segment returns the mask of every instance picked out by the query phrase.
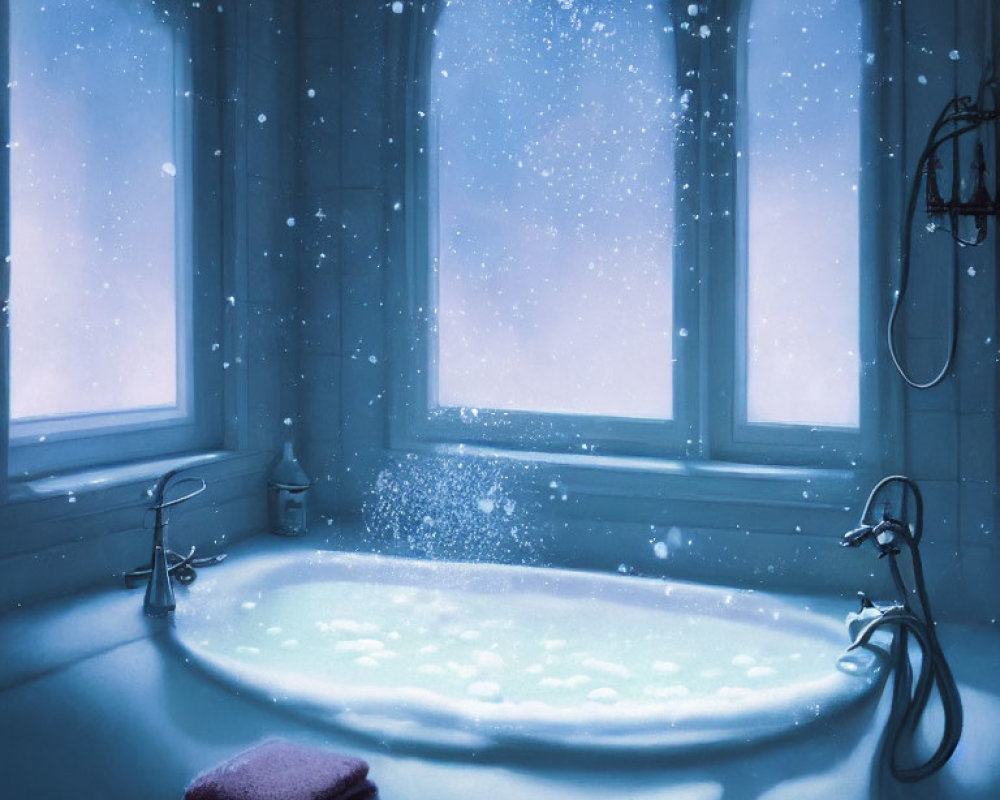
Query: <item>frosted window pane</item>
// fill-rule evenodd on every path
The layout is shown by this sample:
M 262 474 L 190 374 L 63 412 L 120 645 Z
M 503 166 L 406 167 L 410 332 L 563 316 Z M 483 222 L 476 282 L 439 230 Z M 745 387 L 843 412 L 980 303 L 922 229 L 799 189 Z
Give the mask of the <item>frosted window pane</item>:
M 672 76 L 673 44 L 662 2 L 525 2 L 521 0 L 454 0 L 444 8 L 433 42 L 430 75 L 438 223 L 438 402 L 444 406 L 467 406 L 666 419 L 672 416 L 672 316 L 673 136 L 679 105 Z
M 858 0 L 828 0 L 799 4 L 776 0 L 754 0 L 751 8 L 748 61 L 748 173 L 749 177 L 747 369 L 749 421 L 857 427 L 859 417 L 858 223 L 860 40 L 860 14 Z
M 174 156 L 174 59 L 172 31 L 154 17 L 152 3 L 124 0 L 92 2 L 11 3 L 11 237 L 12 241 L 11 414 L 16 419 L 176 405 L 177 400 L 176 351 L 175 193 L 182 167 Z

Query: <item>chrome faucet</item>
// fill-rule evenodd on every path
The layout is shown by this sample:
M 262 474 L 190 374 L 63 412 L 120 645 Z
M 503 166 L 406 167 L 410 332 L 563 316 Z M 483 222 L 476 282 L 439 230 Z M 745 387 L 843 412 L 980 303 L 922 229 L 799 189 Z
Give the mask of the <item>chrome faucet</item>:
M 879 554 L 879 559 L 891 555 L 899 555 L 902 551 L 898 544 L 907 533 L 907 526 L 905 522 L 891 517 L 884 510 L 881 521 L 876 524 L 864 524 L 844 534 L 840 544 L 845 547 L 860 547 L 863 542 L 870 539 Z
M 852 641 L 848 651 L 868 646 L 875 632 L 887 626 L 897 629 L 889 656 L 895 672 L 890 713 L 880 747 L 892 775 L 901 782 L 915 782 L 925 778 L 942 768 L 952 755 L 961 737 L 963 713 L 959 691 L 938 640 L 925 582 L 919 545 L 923 532 L 923 498 L 916 481 L 901 475 L 891 475 L 878 482 L 869 495 L 857 527 L 843 535 L 840 545 L 857 549 L 867 540 L 871 541 L 881 558 L 887 558 L 891 576 L 898 594 L 897 603 L 879 608 L 863 594 L 859 614 L 849 615 Z M 936 686 L 943 714 L 942 732 L 937 749 L 923 762 L 912 765 L 902 764 L 898 756 L 904 750 L 899 746 L 905 739 L 916 739 L 924 711 Z M 908 553 L 914 585 L 912 592 L 906 584 L 898 562 L 904 547 Z M 911 636 L 920 649 L 919 672 L 914 683 L 909 650 Z M 900 488 L 899 513 L 895 518 L 889 512 L 888 494 L 894 485 Z M 872 516 L 879 496 L 885 498 L 881 518 L 877 522 Z M 912 523 L 907 520 L 910 504 L 914 512 Z
M 194 559 L 195 547 L 191 547 L 187 555 L 183 556 L 167 548 L 166 537 L 167 520 L 164 510 L 187 501 L 205 491 L 208 485 L 201 477 L 186 477 L 170 483 L 181 470 L 170 470 L 159 479 L 152 493 L 153 501 L 149 509 L 155 512 L 151 565 L 128 572 L 125 576 L 126 586 L 130 586 L 137 579 L 149 576 L 144 601 L 144 613 L 151 617 L 165 617 L 177 607 L 170 578 L 174 577 L 183 584 L 190 584 L 196 578 L 195 567 L 209 566 L 225 559 L 225 554 L 199 559 Z M 168 486 L 177 487 L 185 484 L 197 484 L 196 488 L 186 494 L 167 500 L 166 495 Z

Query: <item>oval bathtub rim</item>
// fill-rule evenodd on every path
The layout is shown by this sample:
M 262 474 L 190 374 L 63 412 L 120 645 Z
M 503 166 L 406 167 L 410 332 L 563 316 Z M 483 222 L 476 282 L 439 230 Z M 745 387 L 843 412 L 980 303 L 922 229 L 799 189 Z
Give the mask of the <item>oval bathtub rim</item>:
M 639 584 L 668 597 L 679 592 L 724 605 L 726 613 L 761 625 L 761 615 L 780 605 L 783 624 L 804 625 L 814 636 L 818 631 L 849 644 L 845 625 L 828 615 L 795 607 L 786 598 L 766 592 L 678 581 L 543 567 L 444 561 L 318 549 L 299 546 L 244 554 L 183 591 L 168 639 L 174 653 L 222 686 L 259 701 L 271 709 L 340 729 L 378 743 L 445 754 L 474 750 L 480 753 L 527 753 L 544 747 L 546 751 L 640 758 L 753 746 L 807 729 L 816 720 L 833 718 L 871 698 L 886 677 L 883 652 L 875 648 L 869 669 L 853 676 L 834 669 L 822 680 L 797 684 L 798 689 L 818 693 L 820 701 L 807 704 L 804 691 L 789 692 L 788 704 L 796 700 L 808 712 L 792 713 L 785 707 L 769 715 L 775 690 L 763 692 L 759 702 L 737 713 L 730 707 L 720 715 L 721 700 L 710 714 L 672 702 L 677 712 L 668 726 L 662 715 L 629 714 L 630 719 L 601 719 L 605 732 L 574 732 L 579 721 L 551 719 L 553 707 L 546 708 L 550 717 L 531 731 L 510 729 L 511 720 L 488 713 L 504 706 L 485 702 L 470 731 L 470 717 L 441 697 L 420 697 L 417 688 L 398 694 L 410 713 L 399 719 L 378 713 L 387 705 L 383 690 L 346 692 L 343 686 L 331 692 L 314 679 L 297 678 L 298 691 L 274 690 L 277 676 L 266 670 L 202 651 L 183 639 L 184 618 L 197 603 L 196 594 L 214 592 L 220 583 L 237 587 L 258 584 L 262 577 L 288 570 L 341 568 L 349 570 L 357 581 L 357 570 L 399 570 L 409 574 L 451 573 L 471 582 L 485 572 L 511 580 L 527 577 L 551 587 L 579 580 L 610 594 L 600 598 L 617 603 L 621 592 L 632 595 Z M 453 705 L 467 707 L 470 701 L 464 700 Z M 517 710 L 523 723 L 525 706 Z M 296 583 L 310 579 L 297 575 Z

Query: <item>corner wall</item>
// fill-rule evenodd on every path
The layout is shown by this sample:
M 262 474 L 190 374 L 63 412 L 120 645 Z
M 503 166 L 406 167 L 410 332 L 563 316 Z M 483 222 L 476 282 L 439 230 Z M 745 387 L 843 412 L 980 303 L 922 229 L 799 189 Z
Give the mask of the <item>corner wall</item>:
M 381 54 L 384 40 L 383 21 L 388 5 L 357 0 L 304 0 L 301 9 L 301 28 L 299 105 L 301 113 L 300 194 L 301 239 L 300 244 L 302 417 L 305 466 L 315 483 L 313 507 L 320 517 L 356 516 L 372 482 L 385 440 L 386 379 L 384 226 L 382 169 L 384 77 Z
M 953 264 L 957 268 L 960 310 L 955 364 L 947 380 L 930 390 L 905 389 L 905 461 L 907 474 L 917 480 L 923 490 L 926 510 L 924 558 L 935 585 L 932 596 L 959 594 L 987 620 L 1000 615 L 1000 547 L 997 537 L 997 364 L 1000 353 L 997 312 L 999 219 L 990 220 L 987 241 L 980 247 L 957 247 L 947 233 L 926 231 L 927 219 L 919 203 L 914 223 L 911 285 L 901 327 L 904 361 L 917 380 L 929 380 L 943 364 L 947 349 Z M 907 0 L 902 10 L 905 29 L 904 69 L 901 78 L 905 95 L 904 159 L 908 192 L 929 131 L 945 103 L 958 94 L 975 98 L 986 62 L 1000 55 L 996 26 L 999 13 L 991 0 L 965 0 L 961 3 Z M 963 191 L 970 191 L 972 147 L 962 149 Z M 996 187 L 997 176 L 990 170 L 986 180 Z M 951 186 L 941 186 L 943 196 L 950 197 Z M 943 149 L 943 159 L 950 157 L 950 149 Z

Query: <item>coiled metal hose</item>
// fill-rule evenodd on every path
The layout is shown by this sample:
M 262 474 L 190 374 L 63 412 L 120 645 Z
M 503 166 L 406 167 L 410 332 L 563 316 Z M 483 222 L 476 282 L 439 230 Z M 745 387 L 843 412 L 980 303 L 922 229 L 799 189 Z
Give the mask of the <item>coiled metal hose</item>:
M 902 603 L 882 614 L 865 625 L 848 650 L 865 646 L 877 630 L 887 626 L 896 628 L 890 655 L 894 671 L 892 701 L 883 746 L 888 748 L 888 763 L 892 776 L 902 782 L 917 782 L 941 769 L 954 752 L 961 736 L 963 716 L 961 700 L 955 681 L 938 640 L 924 578 L 919 546 L 923 530 L 923 501 L 918 485 L 907 476 L 895 475 L 881 479 L 872 490 L 864 507 L 858 528 L 845 534 L 842 545 L 854 547 L 869 539 L 879 552 L 879 558 L 887 557 L 893 581 Z M 903 743 L 914 740 L 932 690 L 936 685 L 942 706 L 944 721 L 940 742 L 934 753 L 924 762 L 914 765 L 903 765 L 900 755 Z M 899 484 L 902 490 L 900 519 L 891 518 L 885 509 L 880 521 L 873 521 L 873 510 L 880 494 L 893 484 Z M 916 608 L 910 604 L 911 595 L 903 579 L 897 559 L 901 551 L 900 542 L 905 545 L 911 558 Z M 921 649 L 920 666 L 915 685 L 909 654 L 911 634 Z M 912 494 L 915 511 L 913 524 L 905 523 L 909 492 Z

